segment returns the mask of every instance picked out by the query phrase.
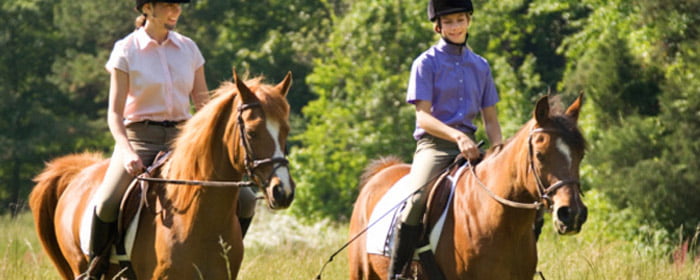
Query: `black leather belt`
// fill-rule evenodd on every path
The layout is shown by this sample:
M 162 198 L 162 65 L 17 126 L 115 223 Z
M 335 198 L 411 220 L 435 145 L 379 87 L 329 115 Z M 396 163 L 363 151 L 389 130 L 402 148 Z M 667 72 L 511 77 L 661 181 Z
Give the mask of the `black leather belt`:
M 165 127 L 169 127 L 168 128 L 177 126 L 178 125 L 184 121 L 158 121 L 144 120 L 146 121 L 136 122 L 138 123 L 142 123 L 146 125 L 153 125 Z

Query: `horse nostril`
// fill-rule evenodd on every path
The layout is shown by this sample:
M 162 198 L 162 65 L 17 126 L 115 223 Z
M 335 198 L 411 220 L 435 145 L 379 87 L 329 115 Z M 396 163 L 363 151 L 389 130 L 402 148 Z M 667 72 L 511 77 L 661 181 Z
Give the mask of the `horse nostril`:
M 557 217 L 561 222 L 565 223 L 565 224 L 569 222 L 570 218 L 570 208 L 568 207 L 560 207 L 557 211 Z
M 276 201 L 280 201 L 284 199 L 284 195 L 281 184 L 276 184 L 276 185 L 272 187 L 273 195 L 273 196 Z

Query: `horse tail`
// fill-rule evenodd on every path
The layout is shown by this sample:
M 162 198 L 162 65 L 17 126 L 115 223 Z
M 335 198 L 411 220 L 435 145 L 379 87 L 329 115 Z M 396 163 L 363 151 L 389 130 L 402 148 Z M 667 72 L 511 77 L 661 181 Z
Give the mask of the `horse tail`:
M 398 164 L 402 164 L 403 162 L 399 157 L 395 156 L 386 156 L 375 160 L 371 161 L 369 165 L 365 169 L 363 173 L 360 178 L 359 190 L 362 190 L 363 188 L 369 180 L 371 178 L 378 173 L 383 170 L 387 168 Z
M 48 163 L 42 172 L 32 180 L 37 183 L 29 196 L 29 205 L 33 215 L 37 233 L 44 249 L 49 255 L 63 277 L 67 279 L 72 278 L 72 272 L 68 263 L 61 253 L 56 236 L 54 218 L 57 205 L 60 197 L 74 177 L 83 169 L 92 164 L 103 160 L 102 154 L 96 153 L 84 153 L 65 156 L 55 159 Z

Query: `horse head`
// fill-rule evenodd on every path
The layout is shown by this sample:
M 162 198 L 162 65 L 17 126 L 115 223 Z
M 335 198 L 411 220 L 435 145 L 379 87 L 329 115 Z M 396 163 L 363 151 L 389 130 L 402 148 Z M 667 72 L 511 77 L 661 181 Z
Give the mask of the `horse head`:
M 233 145 L 239 145 L 242 149 L 246 173 L 262 190 L 269 207 L 273 209 L 283 209 L 288 207 L 293 200 L 295 191 L 295 184 L 290 174 L 285 153 L 286 141 L 290 129 L 289 120 L 289 106 L 285 99 L 291 85 L 291 72 L 287 74 L 283 81 L 274 86 L 257 85 L 249 86 L 240 79 L 234 70 L 233 80 L 241 100 L 237 104 L 236 122 L 238 127 L 233 133 L 238 133 L 238 143 L 229 143 Z M 231 159 L 238 158 L 231 155 Z
M 552 211 L 554 226 L 559 234 L 577 234 L 587 219 L 587 208 L 581 199 L 582 193 L 580 187 L 579 173 L 580 163 L 584 156 L 585 150 L 585 141 L 577 125 L 578 118 L 584 96 L 580 95 L 564 114 L 554 114 L 550 111 L 549 98 L 545 96 L 538 101 L 534 113 L 535 125 L 529 134 L 528 145 L 530 166 L 537 185 L 538 191 Z

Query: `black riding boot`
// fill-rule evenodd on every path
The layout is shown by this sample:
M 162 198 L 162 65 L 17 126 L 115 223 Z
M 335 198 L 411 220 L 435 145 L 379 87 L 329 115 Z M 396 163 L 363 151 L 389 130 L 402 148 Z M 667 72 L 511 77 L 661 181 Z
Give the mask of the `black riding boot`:
M 109 253 L 115 237 L 116 235 L 116 222 L 105 223 L 93 212 L 93 221 L 91 231 L 88 268 L 81 279 L 101 279 L 102 275 L 105 273 L 109 266 Z
M 397 232 L 394 236 L 393 245 L 389 270 L 389 280 L 399 279 L 404 269 L 412 260 L 414 253 L 414 251 L 419 241 L 419 237 L 422 230 L 422 225 L 408 225 L 402 222 Z
M 242 236 L 242 238 L 245 238 L 245 236 L 252 221 L 253 217 L 247 218 L 240 218 L 239 216 L 239 222 L 241 230 Z

